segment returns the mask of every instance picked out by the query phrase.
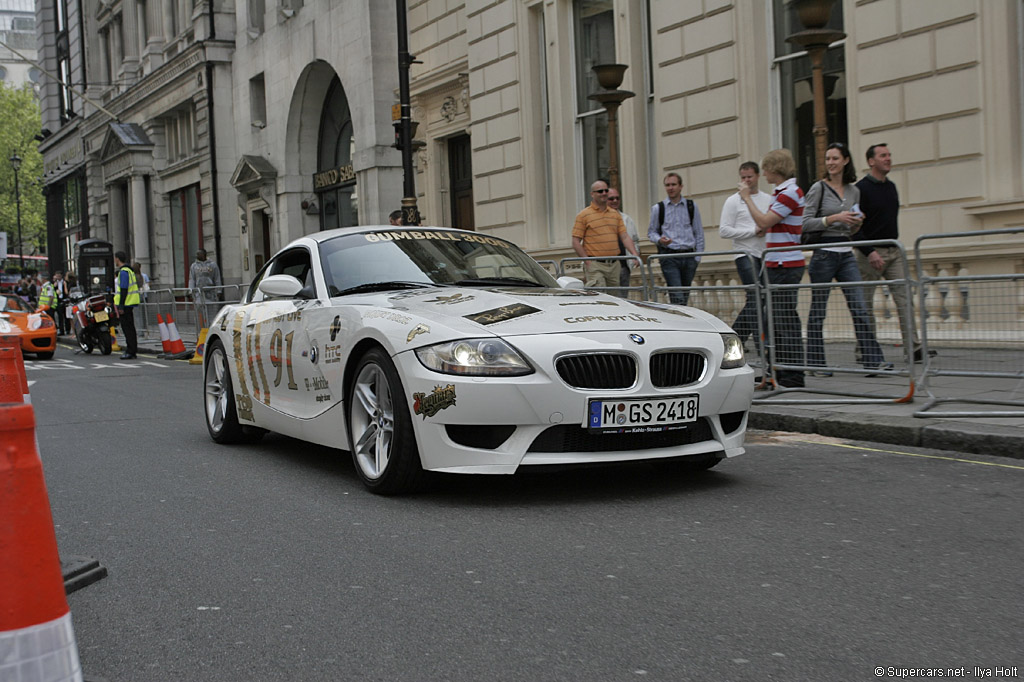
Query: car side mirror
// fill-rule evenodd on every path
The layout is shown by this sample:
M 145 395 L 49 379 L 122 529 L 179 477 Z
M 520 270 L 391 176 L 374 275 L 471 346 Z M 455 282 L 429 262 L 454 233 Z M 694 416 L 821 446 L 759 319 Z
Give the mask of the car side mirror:
M 556 279 L 557 282 L 561 288 L 570 289 L 584 289 L 584 285 L 583 281 L 575 277 L 567 276 L 563 276 Z
M 258 288 L 265 296 L 275 298 L 297 298 L 304 287 L 300 281 L 293 276 L 285 274 L 278 274 L 265 277 L 259 283 Z

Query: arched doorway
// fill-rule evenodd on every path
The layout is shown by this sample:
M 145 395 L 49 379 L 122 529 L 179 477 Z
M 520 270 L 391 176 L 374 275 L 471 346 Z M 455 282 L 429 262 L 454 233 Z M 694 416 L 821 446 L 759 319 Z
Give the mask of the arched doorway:
M 335 75 L 329 87 L 322 111 L 318 140 L 317 171 L 314 176 L 314 185 L 320 207 L 320 230 L 359 225 L 356 175 L 352 163 L 355 146 L 352 120 L 347 98 L 339 78 Z

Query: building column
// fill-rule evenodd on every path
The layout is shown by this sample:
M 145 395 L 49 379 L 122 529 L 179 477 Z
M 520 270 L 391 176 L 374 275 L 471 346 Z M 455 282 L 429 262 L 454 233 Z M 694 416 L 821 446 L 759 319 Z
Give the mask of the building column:
M 146 186 L 146 177 L 141 175 L 133 175 L 130 179 L 131 209 L 132 217 L 132 232 L 134 247 L 133 259 L 143 264 L 147 270 L 149 269 L 150 251 L 149 228 Z
M 127 251 L 128 247 L 126 240 L 127 235 L 124 197 L 124 190 L 118 182 L 107 186 L 108 221 L 107 230 L 107 239 L 112 245 L 115 252 L 121 250 Z

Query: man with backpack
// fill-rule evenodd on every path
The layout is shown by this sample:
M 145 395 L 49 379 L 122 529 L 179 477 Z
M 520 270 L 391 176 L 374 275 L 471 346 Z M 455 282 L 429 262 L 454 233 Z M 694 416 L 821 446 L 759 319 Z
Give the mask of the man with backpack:
M 704 252 L 705 242 L 700 213 L 693 201 L 682 197 L 683 182 L 679 173 L 671 172 L 664 177 L 664 182 L 667 198 L 651 207 L 648 237 L 656 245 L 659 254 L 667 255 Z M 699 256 L 689 257 L 671 257 L 659 259 L 666 285 L 672 287 L 690 287 L 700 260 Z M 672 303 L 686 305 L 689 297 L 689 289 L 681 291 L 670 291 L 669 298 Z

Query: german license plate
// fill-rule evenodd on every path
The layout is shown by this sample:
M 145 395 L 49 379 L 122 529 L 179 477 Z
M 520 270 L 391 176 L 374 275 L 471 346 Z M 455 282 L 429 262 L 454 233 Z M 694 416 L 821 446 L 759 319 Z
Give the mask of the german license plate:
M 108 314 L 104 311 L 98 311 L 94 313 L 94 317 L 95 321 L 99 322 L 103 322 L 108 320 Z
M 699 395 L 679 396 L 627 400 L 617 399 L 590 399 L 588 406 L 588 429 L 593 430 L 618 430 L 622 429 L 650 431 L 662 430 L 695 421 L 698 417 Z

